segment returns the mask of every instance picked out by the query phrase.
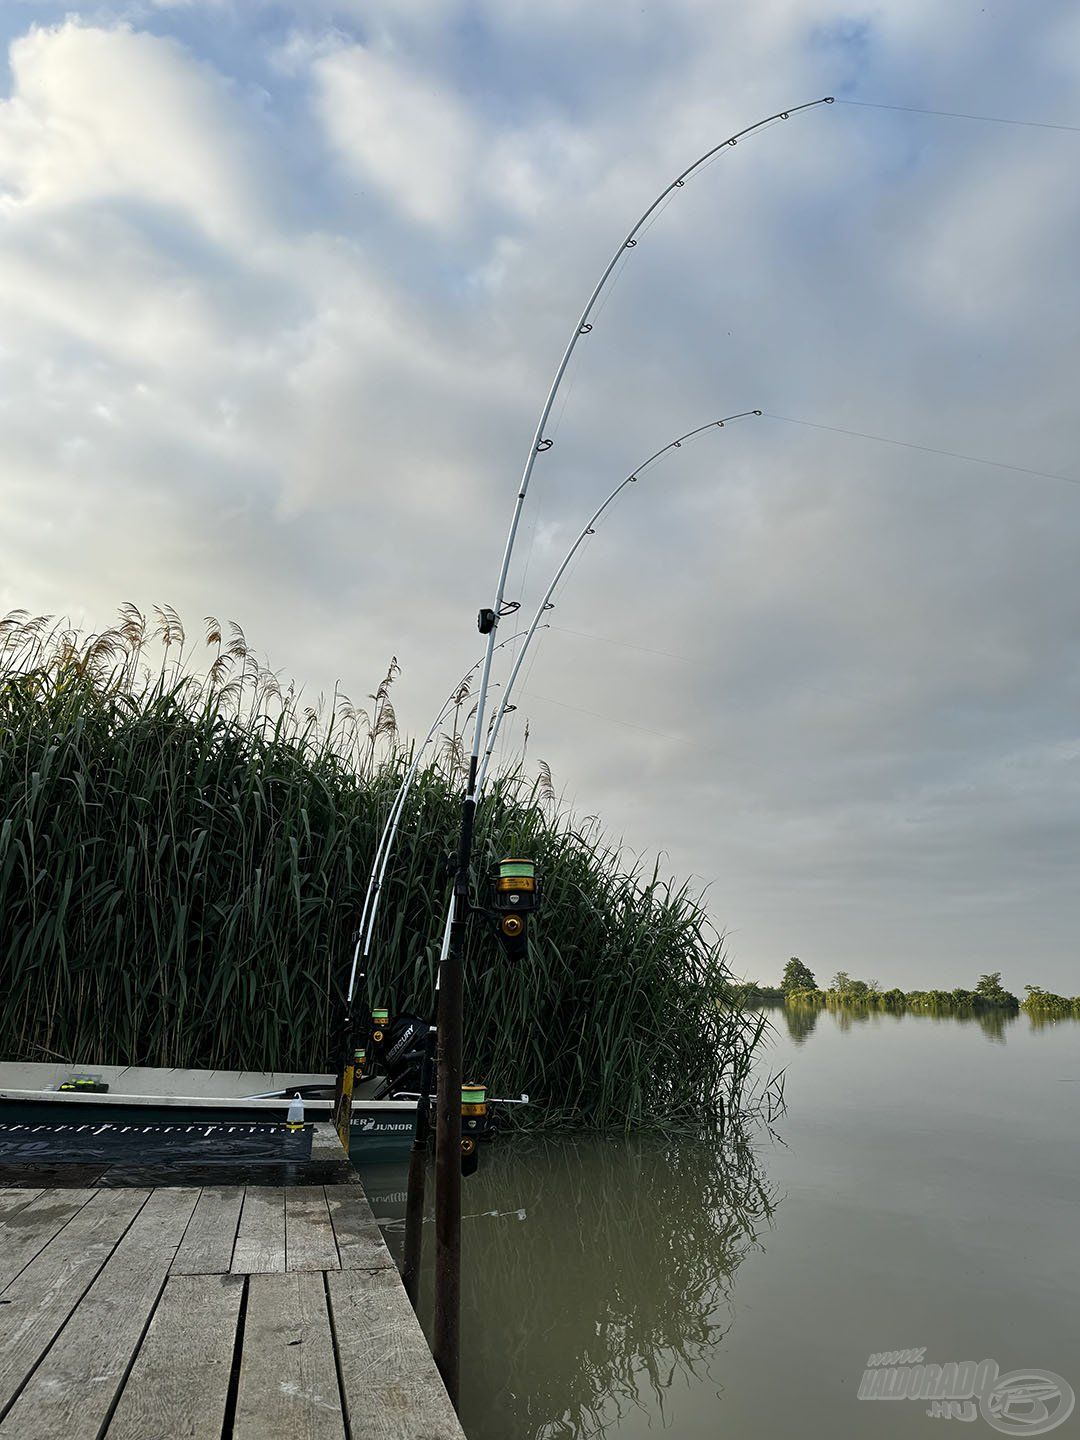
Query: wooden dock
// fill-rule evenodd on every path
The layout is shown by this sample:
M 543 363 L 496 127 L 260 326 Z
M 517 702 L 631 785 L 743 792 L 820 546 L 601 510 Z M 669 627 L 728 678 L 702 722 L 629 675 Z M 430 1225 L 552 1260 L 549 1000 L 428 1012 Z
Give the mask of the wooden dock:
M 360 1183 L 245 1186 L 230 1185 L 0 1189 L 0 1438 L 14 1440 L 290 1440 L 465 1440 Z

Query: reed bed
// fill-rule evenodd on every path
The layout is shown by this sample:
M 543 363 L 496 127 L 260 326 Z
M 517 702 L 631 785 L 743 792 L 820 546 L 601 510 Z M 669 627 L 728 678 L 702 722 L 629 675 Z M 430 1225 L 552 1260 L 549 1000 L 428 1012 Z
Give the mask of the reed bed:
M 207 620 L 203 646 L 191 644 L 175 611 L 160 609 L 149 619 L 127 605 L 115 626 L 93 635 L 17 611 L 0 623 L 0 1049 L 3 1058 L 192 1067 L 317 1070 L 329 1068 L 340 994 L 376 839 L 411 751 L 398 730 L 391 697 L 396 661 L 363 708 L 339 693 L 312 705 L 256 661 L 241 630 Z M 466 1063 L 500 1093 L 528 1091 L 546 1118 L 598 1126 L 690 1125 L 744 1101 L 762 1021 L 733 1004 L 721 940 L 690 888 L 629 863 L 593 821 L 583 823 L 557 805 L 546 769 L 532 782 L 516 767 L 491 783 L 477 818 L 477 880 L 505 853 L 531 853 L 542 868 L 545 900 L 528 963 L 511 964 L 484 926 L 473 926 L 467 957 Z M 464 690 L 445 745 L 416 779 L 382 901 L 371 979 L 371 1003 L 429 1013 L 460 797 L 460 742 L 472 701 Z

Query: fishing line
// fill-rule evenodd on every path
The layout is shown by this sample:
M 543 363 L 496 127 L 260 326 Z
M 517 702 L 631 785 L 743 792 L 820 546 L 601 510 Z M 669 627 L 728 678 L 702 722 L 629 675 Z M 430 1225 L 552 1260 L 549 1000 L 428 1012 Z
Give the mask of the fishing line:
M 715 165 L 724 153 L 722 148 L 706 162 L 696 169 L 691 178 L 695 181 Z M 784 121 L 779 116 L 758 127 L 752 138 L 754 138 Z
M 491 760 L 505 716 L 510 710 L 510 698 L 526 657 L 542 618 L 553 606 L 553 598 L 570 569 L 579 562 L 581 552 L 595 532 L 595 527 L 606 512 L 614 505 L 629 486 L 636 483 L 649 469 L 672 451 L 708 431 L 719 429 L 736 420 L 761 415 L 757 409 L 715 419 L 685 432 L 656 451 L 627 474 L 609 493 L 591 515 L 557 568 L 530 622 L 524 643 L 509 674 L 503 694 L 486 737 L 482 760 L 478 761 L 473 794 L 482 795 Z
M 605 722 L 619 725 L 666 739 L 680 744 L 693 745 L 697 743 L 684 737 L 673 735 L 587 709 L 532 692 L 521 691 L 522 695 L 528 693 L 530 697 L 555 706 L 599 719 Z
M 764 411 L 765 417 L 800 426 L 886 444 L 893 446 L 965 461 L 1012 472 L 1076 485 L 1080 483 L 1080 478 L 1063 475 L 1059 473 L 1043 471 L 986 458 L 882 436 L 804 420 Z
M 572 331 L 541 408 L 517 490 L 497 578 L 492 605 L 482 612 L 482 633 L 487 633 L 488 643 L 477 694 L 477 705 L 470 758 L 470 775 L 464 798 L 466 813 L 475 813 L 476 795 L 475 779 L 485 735 L 485 709 L 497 623 L 505 612 L 506 586 L 523 508 L 537 457 L 551 448 L 553 442 L 545 430 L 562 382 L 580 339 L 593 330 L 591 315 L 625 252 L 637 245 L 637 235 L 675 189 L 683 187 L 687 179 L 724 149 L 737 146 L 742 139 L 780 119 L 786 121 L 796 114 L 833 103 L 833 97 L 827 96 L 784 109 L 742 128 L 699 156 L 661 190 L 634 223 L 609 260 L 595 285 Z M 466 818 L 462 828 L 462 843 L 469 849 L 471 826 Z M 465 914 L 465 895 L 462 887 L 455 902 L 461 916 Z
M 474 851 L 481 754 L 487 741 L 486 708 L 498 623 L 517 606 L 506 604 L 506 589 L 523 510 L 537 457 L 551 449 L 553 441 L 545 432 L 559 390 L 580 338 L 592 331 L 591 314 L 625 251 L 637 245 L 637 233 L 672 191 L 715 154 L 778 117 L 774 114 L 741 129 L 700 155 L 655 196 L 611 255 L 574 325 L 539 412 L 515 494 L 490 605 L 481 607 L 477 623 L 487 642 L 477 693 L 468 775 L 463 794 L 453 895 L 440 952 L 437 1021 L 438 1046 L 436 1090 L 442 1098 L 436 1124 L 436 1167 L 441 1181 L 436 1189 L 436 1285 L 433 1328 L 433 1352 L 452 1399 L 456 1399 L 459 1369 L 460 1271 L 460 1168 L 458 1115 L 451 1102 L 462 1083 L 463 992 L 466 942 L 471 908 L 470 869 Z M 833 101 L 830 96 L 778 111 L 782 119 Z M 417 1116 L 427 1119 L 427 1106 L 417 1106 Z M 431 1066 L 430 1044 L 424 1064 Z
M 423 756 L 442 723 L 452 711 L 456 710 L 455 699 L 482 663 L 482 656 L 458 681 L 438 711 L 424 740 L 415 750 L 391 805 L 375 852 L 360 920 L 356 935 L 346 999 L 347 1006 L 352 1004 L 360 962 L 366 967 L 370 952 L 380 895 L 403 811 Z M 501 642 L 497 649 L 515 642 L 526 632 L 518 631 Z
M 698 663 L 696 658 L 687 656 L 664 650 L 638 645 L 631 643 L 559 626 L 552 624 L 549 628 L 556 631 L 607 644 L 677 660 L 686 663 Z
M 835 103 L 847 106 L 876 109 L 946 118 L 954 118 L 1028 128 L 1036 128 L 1066 132 L 1080 133 L 1080 125 L 1073 125 L 1025 120 L 996 116 L 981 115 L 962 112 L 946 112 L 938 110 L 915 107 L 837 98 Z
M 590 543 L 590 539 L 586 539 L 581 545 L 563 576 L 561 584 L 562 589 L 569 585 Z M 538 645 L 532 648 L 527 665 L 520 678 L 523 689 L 528 685 L 542 649 Z M 508 730 L 503 729 L 500 742 L 500 768 L 505 765 L 508 736 Z M 506 713 L 510 714 L 515 708 L 509 704 L 506 708 Z M 496 716 L 495 724 L 501 723 Z M 552 628 L 549 622 L 546 628 Z M 525 644 L 529 643 L 526 637 Z

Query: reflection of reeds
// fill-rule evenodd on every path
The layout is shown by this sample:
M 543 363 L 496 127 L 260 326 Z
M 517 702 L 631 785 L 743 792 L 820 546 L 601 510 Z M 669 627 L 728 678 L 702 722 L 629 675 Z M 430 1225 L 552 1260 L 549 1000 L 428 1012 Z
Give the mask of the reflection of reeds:
M 328 1064 L 328 1037 L 373 846 L 407 758 L 391 700 L 395 661 L 364 710 L 339 693 L 314 707 L 256 661 L 240 628 L 206 621 L 207 666 L 191 666 L 192 647 L 176 612 L 160 608 L 151 623 L 129 605 L 114 628 L 89 637 L 18 612 L 0 624 L 0 900 L 5 942 L 0 960 L 0 1054 L 18 1058 L 237 1068 L 318 1069 Z M 749 1077 L 757 1020 L 720 1001 L 728 976 L 719 939 L 688 889 L 630 865 L 593 823 L 556 811 L 548 772 L 531 786 L 518 770 L 495 779 L 479 812 L 477 881 L 506 853 L 532 853 L 541 865 L 546 899 L 528 964 L 508 964 L 486 927 L 474 925 L 467 960 L 467 1064 L 497 1090 L 526 1090 L 554 1114 L 611 1127 L 648 1121 L 692 1124 L 719 1101 L 738 1103 Z M 452 721 L 449 752 L 417 776 L 383 897 L 372 974 L 373 1003 L 429 1010 L 447 886 L 444 860 L 459 822 L 457 763 L 472 696 L 464 686 Z
M 533 1137 L 494 1147 L 467 1186 L 467 1210 L 525 1211 L 523 1223 L 511 1217 L 480 1219 L 464 1227 L 463 1282 L 463 1423 L 472 1440 L 550 1440 L 594 1434 L 652 1390 L 659 1405 L 676 1376 L 702 1375 L 733 1319 L 730 1298 L 733 1273 L 770 1225 L 777 1196 L 760 1170 L 746 1136 L 730 1131 L 723 1147 L 685 1138 L 621 1137 L 617 1139 Z

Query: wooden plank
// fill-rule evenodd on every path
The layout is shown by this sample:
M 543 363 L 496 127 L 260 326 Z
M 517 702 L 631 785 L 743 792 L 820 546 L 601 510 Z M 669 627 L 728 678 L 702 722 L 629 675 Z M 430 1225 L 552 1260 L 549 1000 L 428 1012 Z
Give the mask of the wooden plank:
M 286 1267 L 288 1271 L 313 1271 L 336 1270 L 340 1268 L 338 1251 L 323 1186 L 288 1186 L 285 1195 L 286 1234 Z
M 283 1273 L 286 1269 L 286 1243 L 284 1187 L 249 1187 L 245 1194 L 231 1266 L 231 1273 L 240 1274 L 263 1273 Z
M 325 1185 L 358 1183 L 358 1179 L 333 1124 L 319 1121 L 312 1126 L 311 1155 L 312 1178 Z
M 87 1189 L 42 1190 L 27 1205 L 11 1210 L 0 1219 L 0 1292 L 4 1289 L 20 1272 L 72 1219 L 97 1192 Z
M 394 1263 L 360 1185 L 342 1186 L 327 1186 L 325 1192 L 336 1239 L 341 1269 L 346 1270 L 383 1268 L 394 1269 Z
M 240 1303 L 245 1282 L 242 1277 L 225 1274 L 171 1275 L 166 1284 L 107 1431 L 108 1440 L 216 1440 L 222 1433 L 232 1367 Z
M 172 1266 L 170 1273 L 184 1275 L 227 1274 L 230 1268 L 244 1193 L 242 1186 L 224 1186 L 203 1189 Z
M 101 1190 L 95 1195 L 6 1289 L 0 1313 L 0 1413 L 11 1402 L 108 1259 L 150 1195 L 146 1190 Z
M 159 1189 L 152 1193 L 0 1425 L 0 1436 L 31 1440 L 97 1440 L 128 1371 L 165 1283 L 167 1273 L 198 1199 L 198 1189 Z
M 353 1436 L 371 1440 L 465 1440 L 463 1432 L 439 1376 L 420 1327 L 395 1270 L 382 1269 L 367 1271 L 345 1271 L 328 1274 L 327 1282 L 348 1425 Z
M 8 1215 L 15 1213 L 43 1193 L 41 1189 L 29 1189 L 7 1188 L 0 1190 L 0 1221 Z
M 291 1440 L 345 1440 L 341 1403 L 323 1276 L 315 1273 L 292 1273 L 284 1275 L 254 1275 L 250 1277 L 233 1440 L 267 1440 L 271 1437 L 287 1437 Z M 367 1440 L 366 1432 L 353 1431 L 354 1440 Z

